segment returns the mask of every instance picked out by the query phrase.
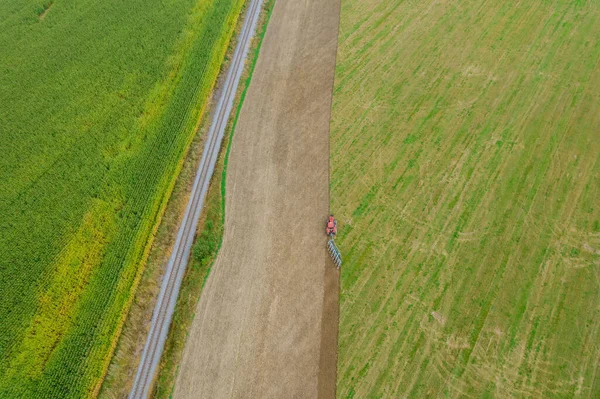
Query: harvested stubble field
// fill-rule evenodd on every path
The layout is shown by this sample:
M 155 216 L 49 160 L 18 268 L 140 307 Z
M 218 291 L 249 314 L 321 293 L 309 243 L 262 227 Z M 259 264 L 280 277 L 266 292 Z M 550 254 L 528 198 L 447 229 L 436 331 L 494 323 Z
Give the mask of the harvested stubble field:
M 341 282 L 338 393 L 341 398 L 455 397 L 600 397 L 600 161 L 600 4 L 596 1 L 393 1 L 349 0 L 342 2 L 341 26 L 332 120 L 332 205 L 341 225 L 338 241 L 345 256 Z
M 0 247 L 0 397 L 86 397 L 97 392 L 128 309 L 153 236 L 181 164 L 214 83 L 241 8 L 243 0 L 110 1 L 45 2 L 22 0 L 0 3 Z

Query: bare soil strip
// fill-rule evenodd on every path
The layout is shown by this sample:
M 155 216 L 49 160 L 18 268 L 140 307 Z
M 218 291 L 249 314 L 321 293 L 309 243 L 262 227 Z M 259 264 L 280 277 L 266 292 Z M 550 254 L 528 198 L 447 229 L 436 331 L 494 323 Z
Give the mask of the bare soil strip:
M 319 364 L 318 385 L 318 398 L 336 398 L 337 363 L 339 312 L 340 277 L 337 269 L 332 265 L 325 267 L 324 280 L 325 286 L 323 302 L 323 309 L 321 323 L 321 343 Z
M 237 124 L 228 165 L 225 231 L 223 245 L 204 289 L 187 343 L 174 393 L 175 398 L 221 398 L 228 397 L 295 398 L 334 397 L 337 339 L 337 272 L 328 258 L 323 227 L 329 208 L 329 123 L 339 12 L 339 0 L 309 0 L 302 2 L 277 0 L 246 98 Z

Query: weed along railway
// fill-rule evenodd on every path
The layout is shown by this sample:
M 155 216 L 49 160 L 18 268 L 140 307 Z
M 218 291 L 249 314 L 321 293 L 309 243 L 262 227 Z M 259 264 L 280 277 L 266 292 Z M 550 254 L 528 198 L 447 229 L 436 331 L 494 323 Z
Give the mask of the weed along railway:
M 215 167 L 224 133 L 232 108 L 236 92 L 244 66 L 244 62 L 254 33 L 261 8 L 262 0 L 252 0 L 249 5 L 238 41 L 217 106 L 214 113 L 214 118 L 210 128 L 203 153 L 183 220 L 179 230 L 172 254 L 169 260 L 152 319 L 148 335 L 130 394 L 129 399 L 142 399 L 148 396 L 164 346 L 182 280 L 189 257 L 198 221 L 201 213 L 204 200 Z

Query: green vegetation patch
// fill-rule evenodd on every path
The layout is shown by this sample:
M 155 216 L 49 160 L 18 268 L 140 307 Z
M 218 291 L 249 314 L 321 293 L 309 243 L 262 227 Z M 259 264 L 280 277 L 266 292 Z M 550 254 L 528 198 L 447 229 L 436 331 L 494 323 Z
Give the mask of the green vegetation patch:
M 343 0 L 332 120 L 331 169 L 332 207 L 340 223 L 339 244 L 343 254 L 339 348 L 338 395 L 345 398 L 454 397 L 600 397 L 599 367 L 600 351 L 600 149 L 600 4 L 596 1 L 369 1 Z
M 177 1 L 64 1 L 44 2 L 26 0 L 0 3 L 0 152 L 0 293 L 0 326 L 0 397 L 82 397 L 94 395 L 98 390 L 142 270 L 151 241 L 217 75 L 242 5 L 243 0 Z

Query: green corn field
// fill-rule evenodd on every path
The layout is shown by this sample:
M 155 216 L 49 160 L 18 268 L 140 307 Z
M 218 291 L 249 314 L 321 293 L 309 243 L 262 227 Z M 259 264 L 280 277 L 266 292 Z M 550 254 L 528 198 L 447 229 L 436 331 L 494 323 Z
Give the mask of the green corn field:
M 76 398 L 92 396 L 98 391 L 136 287 L 156 228 L 189 144 L 205 108 L 242 7 L 243 0 L 105 1 L 47 1 L 15 0 L 0 3 L 0 398 Z

